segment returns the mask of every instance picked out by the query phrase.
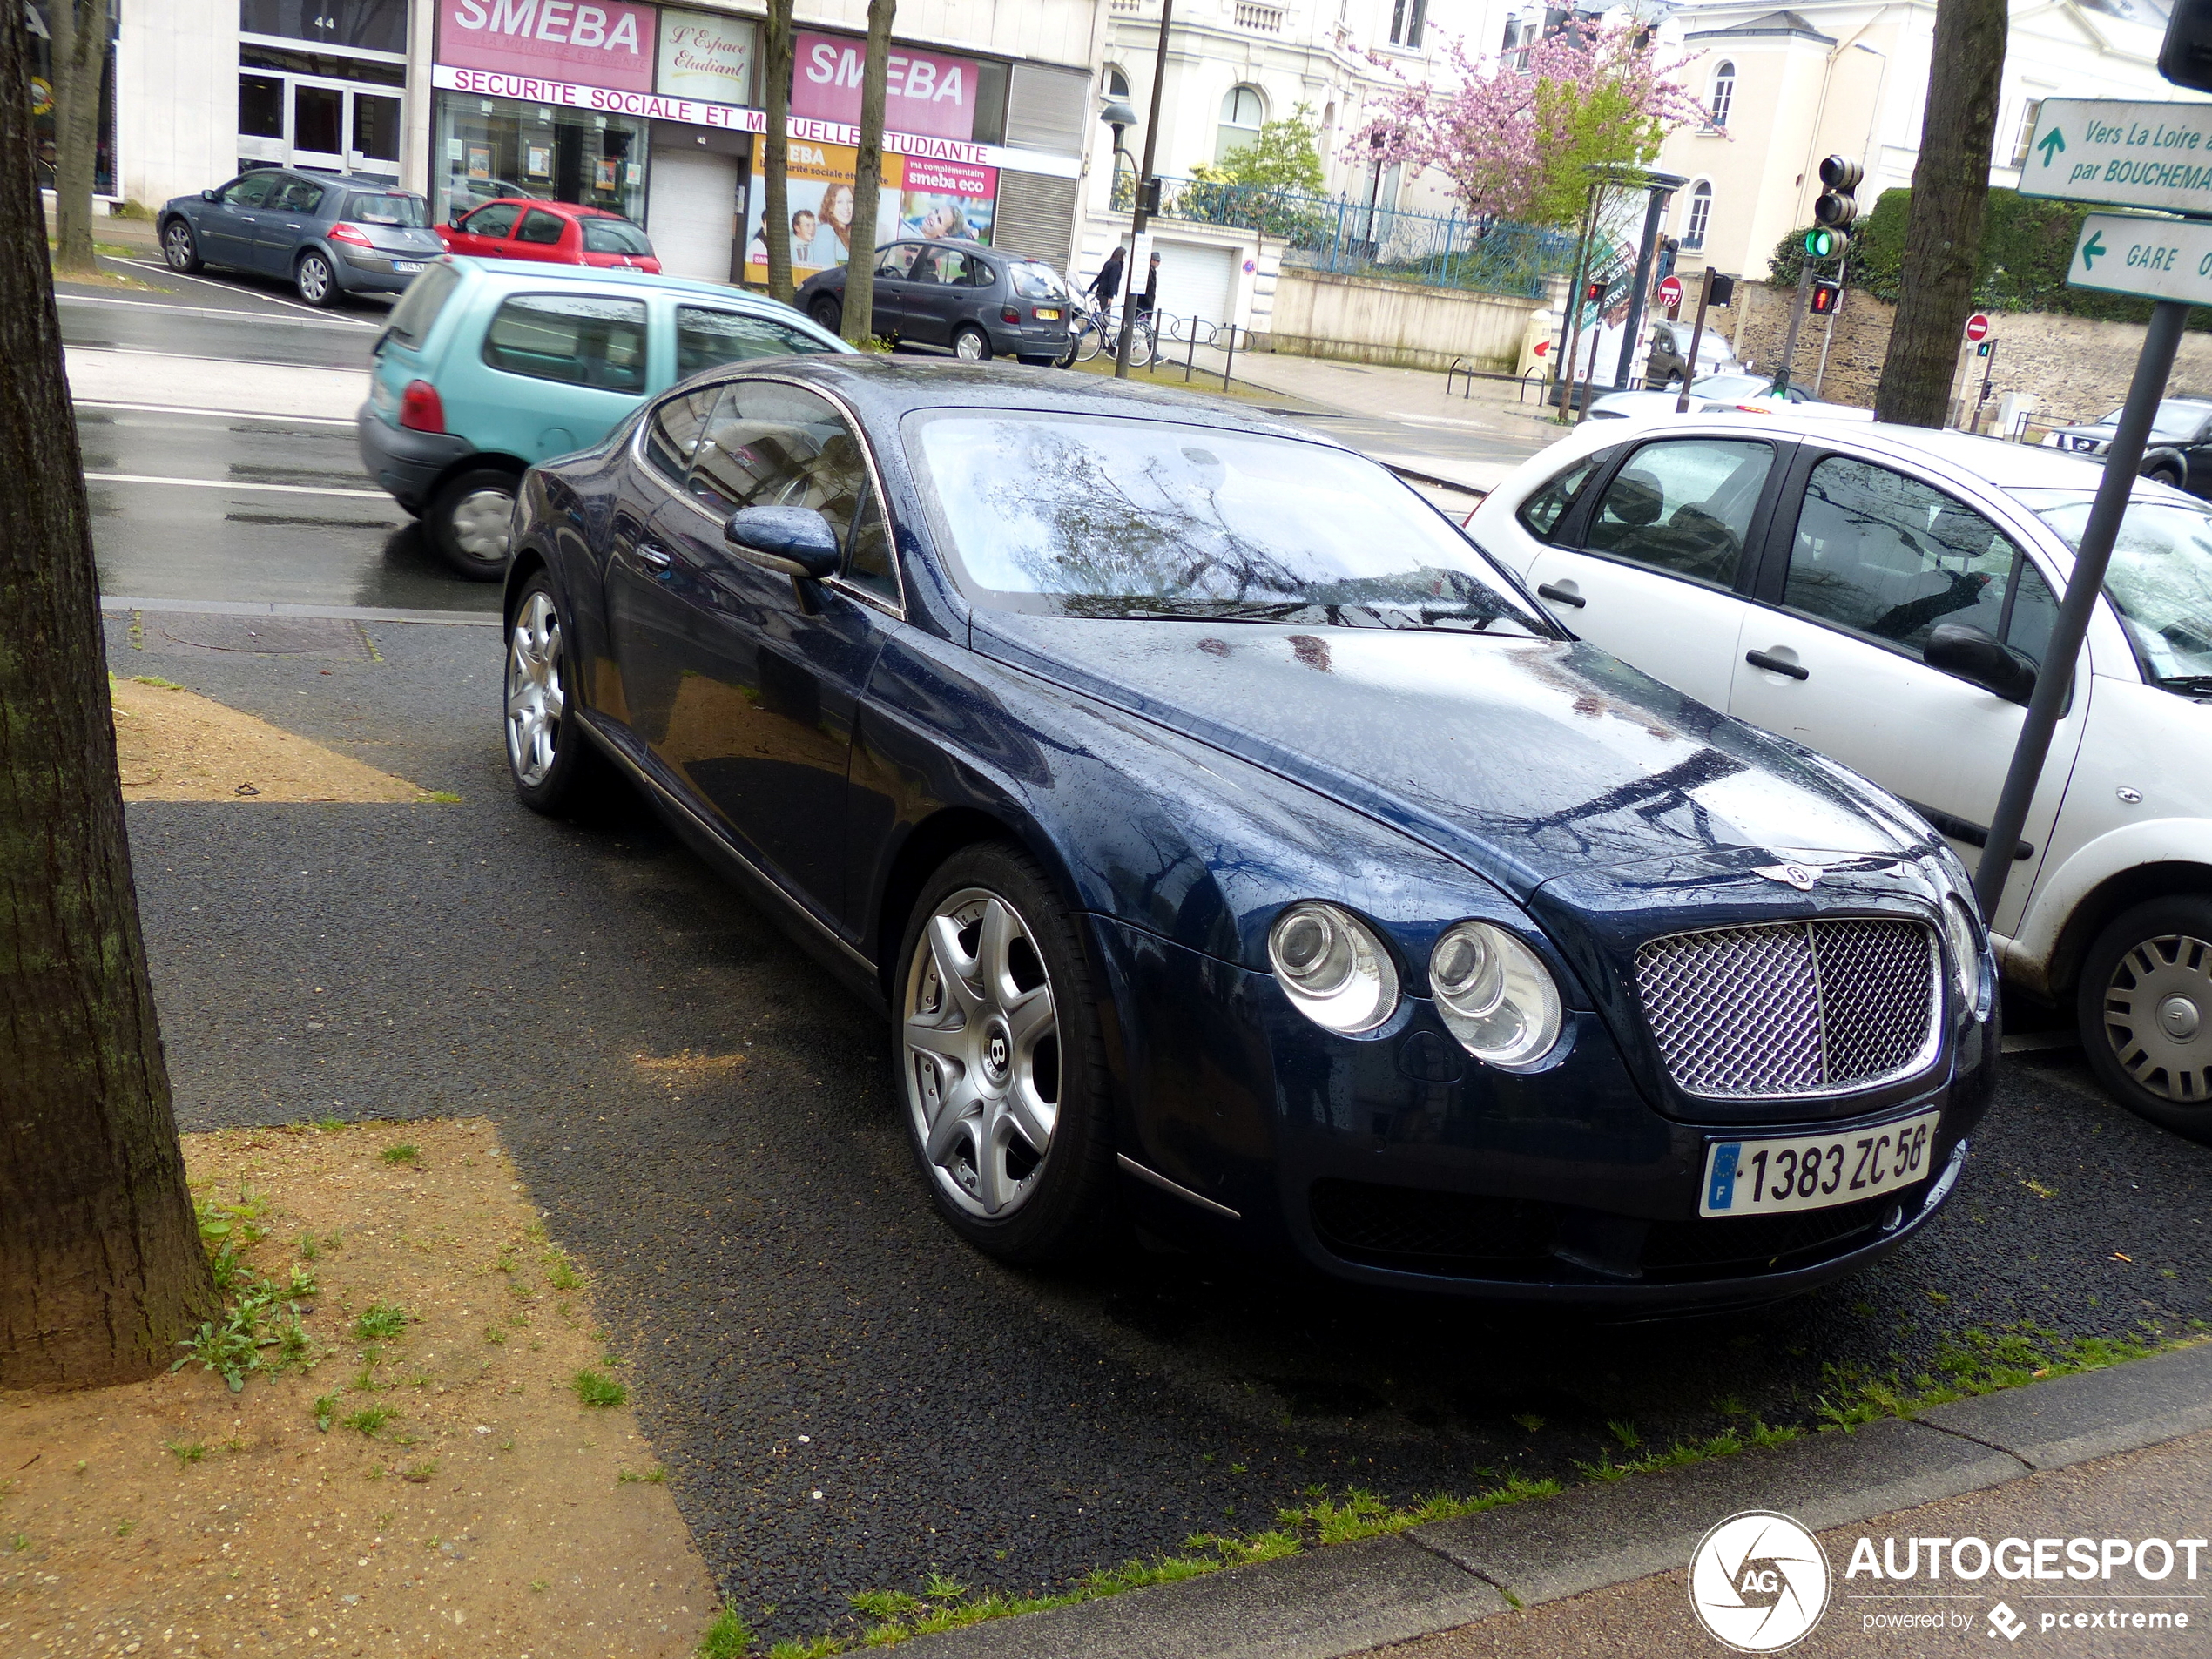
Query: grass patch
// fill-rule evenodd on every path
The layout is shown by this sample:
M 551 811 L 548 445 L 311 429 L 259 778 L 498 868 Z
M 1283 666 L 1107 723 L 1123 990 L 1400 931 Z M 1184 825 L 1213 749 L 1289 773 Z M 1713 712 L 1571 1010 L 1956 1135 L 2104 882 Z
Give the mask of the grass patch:
M 239 1251 L 265 1235 L 254 1219 L 266 1206 L 256 1201 L 249 1215 L 246 1206 L 219 1206 L 205 1200 L 198 1205 L 202 1238 L 215 1244 L 209 1265 L 224 1304 L 219 1318 L 203 1323 L 195 1333 L 178 1345 L 186 1351 L 169 1367 L 173 1372 L 197 1360 L 206 1370 L 221 1375 L 232 1393 L 242 1392 L 246 1378 L 255 1372 L 273 1374 L 295 1366 L 309 1370 L 318 1357 L 300 1320 L 302 1304 L 318 1293 L 312 1271 L 296 1263 L 282 1282 L 266 1277 L 240 1259 Z
M 399 1143 L 386 1146 L 380 1154 L 381 1160 L 388 1164 L 420 1163 L 419 1148 L 410 1143 Z
M 398 1415 L 396 1411 L 389 1406 L 375 1406 L 362 1408 L 342 1419 L 344 1426 L 356 1431 L 372 1439 Z
M 699 1659 L 744 1659 L 752 1652 L 756 1636 L 747 1622 L 736 1610 L 725 1608 L 719 1612 L 702 1636 L 698 1650 Z M 543 1584 L 534 1583 L 532 1588 L 543 1588 Z
M 165 1448 L 178 1460 L 180 1467 L 189 1467 L 204 1460 L 208 1447 L 202 1442 L 165 1441 Z
M 2051 1378 L 2096 1370 L 2196 1344 L 2202 1337 L 2169 1340 L 2158 1327 L 2146 1326 L 2122 1337 L 2066 1338 L 2049 1329 L 2022 1322 L 1990 1331 L 1975 1326 L 1939 1344 L 1931 1369 L 1906 1379 L 1895 1371 L 1881 1373 L 1831 1363 L 1822 1367 L 1823 1389 L 1814 1403 L 1821 1427 L 1849 1431 L 1886 1417 L 1912 1417 L 1935 1406 Z
M 596 1371 L 586 1369 L 575 1373 L 571 1385 L 581 1404 L 588 1407 L 612 1407 L 624 1404 L 627 1397 L 626 1386 Z
M 378 1302 L 373 1304 L 356 1318 L 353 1332 L 355 1340 L 365 1343 L 395 1339 L 404 1335 L 410 1317 L 403 1308 L 395 1304 Z
M 664 1484 L 668 1477 L 664 1467 L 658 1466 L 643 1473 L 624 1469 L 619 1471 L 617 1477 L 618 1484 L 636 1483 Z
M 181 691 L 186 689 L 178 683 L 157 675 L 136 675 L 130 677 L 133 682 L 159 689 Z

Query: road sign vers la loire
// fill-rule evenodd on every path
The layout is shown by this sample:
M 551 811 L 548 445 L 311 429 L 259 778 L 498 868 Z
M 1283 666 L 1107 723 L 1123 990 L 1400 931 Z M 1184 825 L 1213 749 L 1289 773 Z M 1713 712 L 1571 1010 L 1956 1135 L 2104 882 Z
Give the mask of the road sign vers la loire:
M 2027 161 L 2022 165 L 2020 194 L 2212 216 L 2212 104 L 2052 98 L 2042 102 Z

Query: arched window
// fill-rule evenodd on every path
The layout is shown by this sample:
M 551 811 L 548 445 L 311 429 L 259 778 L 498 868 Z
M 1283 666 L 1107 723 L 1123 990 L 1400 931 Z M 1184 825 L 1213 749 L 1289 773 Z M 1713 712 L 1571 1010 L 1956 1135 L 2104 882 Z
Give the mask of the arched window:
M 1233 152 L 1256 141 L 1264 118 L 1264 105 L 1259 90 L 1248 84 L 1233 87 L 1222 101 L 1216 154 L 1217 162 L 1224 161 Z
M 1728 123 L 1736 79 L 1736 67 L 1731 61 L 1723 61 L 1715 69 L 1709 101 L 1712 128 L 1724 131 Z
M 1691 190 L 1686 226 L 1680 243 L 1684 250 L 1698 250 L 1703 248 L 1707 234 L 1712 203 L 1712 188 L 1709 181 L 1699 180 Z
M 1105 65 L 1103 74 L 1104 90 L 1110 98 L 1127 99 L 1130 93 L 1130 84 L 1127 75 L 1118 65 L 1109 64 Z

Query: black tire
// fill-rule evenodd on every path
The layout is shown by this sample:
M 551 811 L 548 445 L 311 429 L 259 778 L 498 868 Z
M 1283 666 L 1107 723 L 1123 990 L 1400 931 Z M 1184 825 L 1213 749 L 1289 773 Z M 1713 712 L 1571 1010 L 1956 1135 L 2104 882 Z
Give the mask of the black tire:
M 548 574 L 541 569 L 523 583 L 508 625 L 507 660 L 502 678 L 502 729 L 510 778 L 519 799 L 532 811 L 549 816 L 573 817 L 602 803 L 617 780 L 611 766 L 581 726 L 580 706 L 566 671 L 567 654 L 561 649 L 567 617 Z M 545 710 L 547 676 L 528 662 L 533 647 L 542 658 L 549 623 L 552 639 L 550 686 L 559 700 L 556 711 Z M 535 721 L 529 713 L 532 705 L 547 718 Z
M 819 294 L 810 302 L 809 314 L 817 324 L 833 334 L 841 330 L 842 302 L 832 293 Z
M 493 581 L 503 578 L 509 563 L 511 516 L 520 482 L 515 473 L 500 468 L 473 468 L 454 475 L 436 491 L 422 516 L 435 547 L 449 567 L 469 580 Z M 494 503 L 495 496 L 505 503 L 503 510 Z
M 2121 913 L 2101 932 L 2083 961 L 2077 992 L 2077 1017 L 2085 1053 L 2099 1080 L 2119 1103 L 2153 1123 L 2200 1143 L 2212 1144 L 2212 898 L 2187 894 L 2154 900 Z
M 294 265 L 294 290 L 305 303 L 324 309 L 334 304 L 341 292 L 334 268 L 328 256 L 312 247 L 301 254 Z
M 1097 1248 L 1106 1238 L 1114 1190 L 1109 1086 L 1095 984 L 1075 914 L 1035 860 L 1005 843 L 981 843 L 955 853 L 926 883 L 907 922 L 893 982 L 894 1087 L 920 1171 L 942 1217 L 969 1244 L 1001 1260 L 1028 1264 L 1061 1260 Z M 1013 918 L 1003 978 L 1022 998 L 1009 1018 L 991 999 L 983 927 L 992 899 Z M 928 941 L 941 909 L 964 914 L 981 903 L 973 921 L 958 925 L 951 936 L 975 971 L 954 995 Z M 1041 1157 L 1015 1108 L 1026 1081 L 1035 1096 L 1057 1091 Z M 1051 1035 L 1016 1034 L 1021 1012 L 1041 984 L 1049 995 Z M 907 1041 L 908 1032 L 943 1029 L 948 1045 L 940 1062 Z M 941 1165 L 929 1154 L 930 1132 L 954 1112 Z M 1003 1152 L 977 1152 L 1005 1129 Z M 960 1017 L 957 1026 L 935 1022 L 938 1012 Z M 1002 1201 L 993 1214 L 987 1184 Z
M 190 225 L 180 217 L 170 220 L 162 231 L 162 250 L 165 262 L 170 269 L 183 274 L 195 274 L 205 267 L 198 251 L 196 237 Z
M 2148 469 L 2143 475 L 2148 479 L 2178 489 L 2183 488 L 2184 479 L 2179 470 L 2168 466 L 2160 466 Z
M 965 324 L 955 330 L 952 337 L 952 347 L 954 356 L 962 361 L 979 362 L 990 361 L 993 354 L 993 347 L 988 334 L 974 324 Z

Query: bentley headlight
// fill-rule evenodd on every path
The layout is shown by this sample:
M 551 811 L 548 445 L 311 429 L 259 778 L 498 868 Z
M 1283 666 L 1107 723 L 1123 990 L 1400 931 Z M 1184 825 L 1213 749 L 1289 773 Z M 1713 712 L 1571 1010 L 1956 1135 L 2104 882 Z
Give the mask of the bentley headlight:
M 1487 1063 L 1509 1069 L 1531 1064 L 1549 1052 L 1559 1035 L 1562 1008 L 1555 983 L 1541 959 L 1523 942 L 1502 928 L 1484 921 L 1466 921 L 1447 929 L 1439 940 L 1430 959 L 1430 979 L 1435 1001 L 1444 1022 L 1468 1052 Z
M 1287 995 L 1309 1017 L 1325 1028 L 1345 1034 L 1358 1034 L 1381 1024 L 1395 1008 L 1399 990 L 1397 974 L 1387 949 L 1372 928 L 1347 911 L 1323 901 L 1304 900 L 1288 907 L 1273 923 L 1268 941 L 1271 963 Z
M 1943 907 L 1944 925 L 1954 980 L 1962 1006 L 1979 1020 L 1988 1015 L 1988 991 L 1981 939 L 1981 929 L 1959 897 L 1954 894 L 1946 900 Z

